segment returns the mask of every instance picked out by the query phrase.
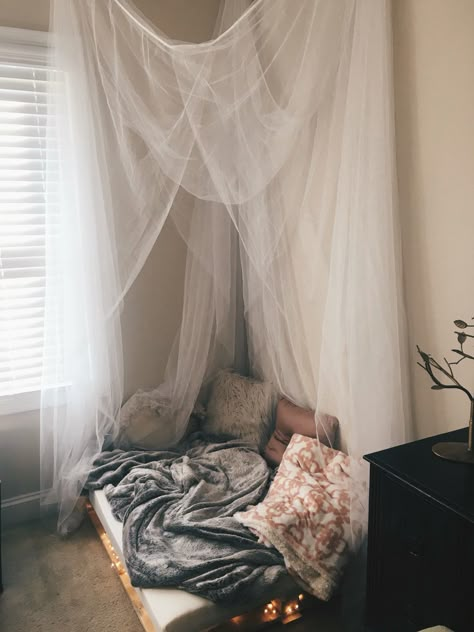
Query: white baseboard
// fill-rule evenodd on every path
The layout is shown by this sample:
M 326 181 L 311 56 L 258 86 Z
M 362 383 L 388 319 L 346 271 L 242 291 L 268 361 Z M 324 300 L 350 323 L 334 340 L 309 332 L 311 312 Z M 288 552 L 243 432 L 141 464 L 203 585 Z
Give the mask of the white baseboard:
M 1 507 L 1 513 L 2 527 L 7 528 L 25 522 L 35 520 L 40 518 L 40 501 L 44 492 L 37 491 L 25 494 L 3 500 Z

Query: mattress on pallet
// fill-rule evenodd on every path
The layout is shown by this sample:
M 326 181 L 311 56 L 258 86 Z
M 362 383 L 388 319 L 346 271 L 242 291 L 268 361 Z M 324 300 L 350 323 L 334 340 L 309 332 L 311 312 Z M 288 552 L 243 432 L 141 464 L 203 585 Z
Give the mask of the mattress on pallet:
M 219 625 L 238 615 L 242 614 L 242 607 L 237 607 L 217 605 L 209 600 L 179 589 L 171 588 L 161 588 L 147 589 L 133 588 L 137 593 L 157 632 L 186 632 L 207 630 Z M 90 493 L 90 501 L 119 558 L 124 563 L 122 543 L 122 523 L 113 516 L 110 505 L 103 490 L 98 490 Z M 288 576 L 284 576 L 271 588 L 271 593 L 256 595 L 254 601 L 247 604 L 249 612 L 272 599 L 278 598 L 285 599 L 295 595 L 295 582 Z

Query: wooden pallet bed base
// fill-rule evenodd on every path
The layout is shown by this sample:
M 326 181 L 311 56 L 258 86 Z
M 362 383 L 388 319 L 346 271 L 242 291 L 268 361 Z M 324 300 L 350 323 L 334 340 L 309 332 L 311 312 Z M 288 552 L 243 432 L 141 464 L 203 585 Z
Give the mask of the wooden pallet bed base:
M 117 573 L 124 589 L 145 631 L 146 632 L 156 632 L 155 628 L 150 618 L 143 605 L 137 592 L 131 584 L 129 575 L 126 570 L 116 552 L 92 505 L 88 502 L 86 506 L 89 517 L 98 534 L 99 537 L 111 561 L 111 566 Z
M 315 604 L 321 604 L 318 600 L 303 592 L 288 600 L 274 599 L 265 605 L 254 610 L 235 617 L 216 627 L 212 628 L 212 632 L 251 632 L 263 629 L 275 623 L 286 624 L 300 618 L 307 612 L 313 609 Z M 92 505 L 88 501 L 86 506 L 89 518 L 94 526 L 103 545 L 111 561 L 111 565 L 117 573 L 124 589 L 143 627 L 146 632 L 157 632 L 137 592 L 131 584 L 129 576 L 114 548 L 110 539 Z

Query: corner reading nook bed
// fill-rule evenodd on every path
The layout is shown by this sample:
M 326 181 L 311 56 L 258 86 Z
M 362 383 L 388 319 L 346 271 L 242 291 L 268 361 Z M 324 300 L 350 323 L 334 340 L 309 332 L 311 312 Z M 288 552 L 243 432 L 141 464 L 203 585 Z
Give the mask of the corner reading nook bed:
M 200 429 L 186 436 L 177 446 L 155 451 L 114 449 L 103 452 L 95 461 L 86 485 L 89 490 L 89 514 L 130 595 L 145 628 L 161 631 L 205 630 L 228 624 L 251 630 L 277 619 L 290 620 L 298 617 L 317 598 L 326 602 L 336 593 L 349 550 L 349 479 L 348 456 L 324 444 L 334 444 L 337 422 L 334 418 L 321 419 L 315 426 L 314 412 L 300 408 L 281 398 L 275 407 L 268 397 L 268 385 L 222 370 L 213 381 L 207 409 L 221 412 L 217 418 L 201 412 Z M 235 419 L 221 413 L 230 406 L 244 416 L 236 431 Z M 131 424 L 137 427 L 143 420 L 136 414 Z M 132 429 L 127 425 L 122 435 L 124 441 Z

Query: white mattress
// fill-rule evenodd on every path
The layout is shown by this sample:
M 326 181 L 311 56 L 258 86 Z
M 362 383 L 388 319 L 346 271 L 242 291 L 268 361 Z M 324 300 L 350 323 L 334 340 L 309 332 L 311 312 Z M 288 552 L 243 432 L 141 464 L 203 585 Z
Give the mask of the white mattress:
M 220 606 L 206 599 L 178 589 L 168 588 L 142 589 L 135 588 L 157 632 L 196 632 L 206 630 L 222 623 L 237 615 L 242 614 L 242 608 Z M 118 555 L 124 564 L 122 546 L 122 524 L 113 517 L 110 506 L 103 491 L 90 492 L 90 501 L 94 508 Z M 254 602 L 248 603 L 248 611 L 252 610 L 265 603 L 272 598 L 284 598 L 295 597 L 295 583 L 286 575 L 271 589 L 271 594 L 259 595 Z

